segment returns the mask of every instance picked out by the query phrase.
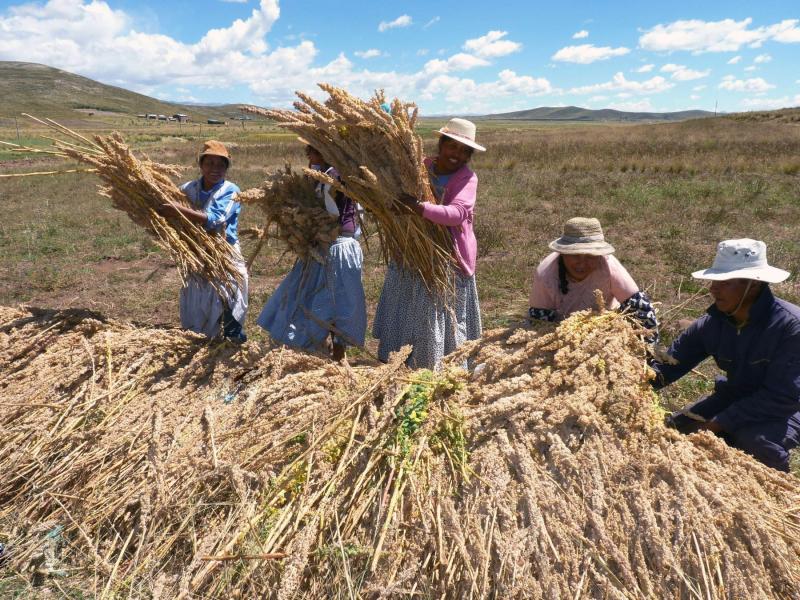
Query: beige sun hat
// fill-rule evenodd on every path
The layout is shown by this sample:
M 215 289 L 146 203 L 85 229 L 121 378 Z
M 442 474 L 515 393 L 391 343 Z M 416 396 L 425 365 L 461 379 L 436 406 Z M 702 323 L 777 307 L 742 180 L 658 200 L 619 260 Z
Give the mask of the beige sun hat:
M 486 148 L 480 145 L 475 142 L 476 128 L 475 124 L 468 120 L 460 118 L 454 118 L 449 120 L 447 124 L 435 133 L 440 135 L 444 135 L 480 152 L 484 152 Z
M 215 140 L 209 140 L 204 143 L 203 148 L 198 157 L 198 165 L 204 156 L 218 156 L 226 159 L 229 168 L 232 162 L 229 152 L 224 144 Z
M 598 219 L 594 218 L 577 217 L 569 220 L 565 223 L 562 236 L 549 244 L 550 249 L 563 254 L 583 254 L 601 256 L 612 254 L 615 250 L 610 244 L 605 241 L 601 225 Z
M 772 283 L 782 282 L 790 276 L 789 272 L 769 265 L 767 261 L 767 245 L 762 241 L 745 238 L 721 241 L 718 245 L 715 258 L 711 268 L 694 272 L 692 276 L 697 279 L 717 281 L 723 281 L 733 279 L 747 279 Z

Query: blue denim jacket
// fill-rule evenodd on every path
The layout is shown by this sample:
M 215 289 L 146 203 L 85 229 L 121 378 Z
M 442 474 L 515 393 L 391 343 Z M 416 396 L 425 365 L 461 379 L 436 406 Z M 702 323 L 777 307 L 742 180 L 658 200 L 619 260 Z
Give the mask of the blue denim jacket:
M 668 353 L 679 362 L 675 366 L 656 362 L 651 365 L 658 374 L 652 385 L 658 389 L 679 379 L 707 357 L 712 356 L 720 369 L 725 371 L 727 378 L 719 378 L 712 396 L 718 397 L 726 407 L 713 418 L 727 431 L 734 431 L 748 424 L 772 420 L 783 420 L 800 411 L 800 307 L 775 297 L 766 285 L 751 308 L 748 321 L 742 328 L 713 305 L 673 342 Z

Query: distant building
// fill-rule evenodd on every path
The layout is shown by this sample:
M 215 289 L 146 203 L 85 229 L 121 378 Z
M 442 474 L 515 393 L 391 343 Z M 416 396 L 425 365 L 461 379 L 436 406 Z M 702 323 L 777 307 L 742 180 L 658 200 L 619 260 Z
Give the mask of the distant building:
M 151 114 L 147 114 L 146 118 L 156 120 L 158 117 L 158 115 L 150 113 Z
M 158 120 L 166 121 L 168 119 L 166 115 L 160 114 L 157 116 Z
M 137 114 L 137 118 L 146 119 L 147 117 L 147 115 L 145 114 Z
M 185 114 L 178 113 L 173 115 L 174 119 L 180 122 L 187 122 L 190 120 L 189 116 Z

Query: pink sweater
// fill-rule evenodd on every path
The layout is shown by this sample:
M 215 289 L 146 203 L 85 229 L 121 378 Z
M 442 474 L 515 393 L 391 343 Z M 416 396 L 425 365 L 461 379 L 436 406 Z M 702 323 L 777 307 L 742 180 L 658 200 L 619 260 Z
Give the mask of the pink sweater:
M 463 273 L 467 276 L 472 276 L 475 272 L 477 252 L 477 242 L 473 230 L 473 209 L 475 203 L 478 179 L 476 175 L 466 165 L 451 175 L 447 183 L 442 204 L 422 203 L 423 211 L 422 216 L 435 223 L 447 226 L 451 234 L 457 259 Z M 425 163 L 429 168 L 432 160 L 426 157 Z
M 535 272 L 530 295 L 530 307 L 555 310 L 560 321 L 574 312 L 595 307 L 594 290 L 600 290 L 603 294 L 607 309 L 614 309 L 640 289 L 623 265 L 612 255 L 605 256 L 597 269 L 580 282 L 568 282 L 568 294 L 562 294 L 559 288 L 558 267 L 558 252 L 553 252 L 542 260 Z

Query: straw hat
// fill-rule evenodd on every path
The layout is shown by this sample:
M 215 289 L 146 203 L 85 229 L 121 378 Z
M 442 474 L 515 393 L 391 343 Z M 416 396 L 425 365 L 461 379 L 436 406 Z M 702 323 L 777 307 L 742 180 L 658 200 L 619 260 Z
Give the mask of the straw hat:
M 605 241 L 601 225 L 598 219 L 592 218 L 577 217 L 569 220 L 565 223 L 562 236 L 549 244 L 550 249 L 563 254 L 582 254 L 602 256 L 614 253 L 614 248 Z
M 698 279 L 722 281 L 733 279 L 747 279 L 772 283 L 780 283 L 789 277 L 789 272 L 771 266 L 767 263 L 766 244 L 762 241 L 744 238 L 723 241 L 718 244 L 715 258 L 711 268 L 694 272 L 692 276 Z
M 228 150 L 221 142 L 214 140 L 209 140 L 204 143 L 203 148 L 198 157 L 198 165 L 204 156 L 218 156 L 226 159 L 229 168 L 231 164 L 231 159 Z
M 475 142 L 476 127 L 475 124 L 468 120 L 459 118 L 452 118 L 446 125 L 435 133 L 449 137 L 469 147 L 482 152 L 487 149 Z

